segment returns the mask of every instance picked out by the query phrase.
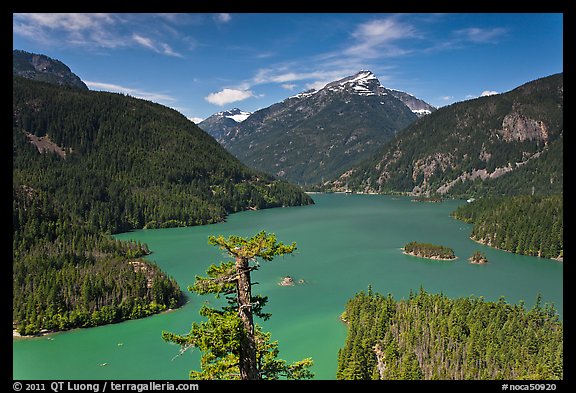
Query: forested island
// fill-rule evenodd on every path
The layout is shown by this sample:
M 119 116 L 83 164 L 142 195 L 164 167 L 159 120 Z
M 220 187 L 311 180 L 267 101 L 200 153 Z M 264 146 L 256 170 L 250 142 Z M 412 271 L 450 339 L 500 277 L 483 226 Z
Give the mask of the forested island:
M 495 302 L 473 297 L 450 299 L 441 294 L 429 294 L 422 289 L 416 294 L 411 292 L 408 299 L 396 300 L 389 294 L 385 296 L 375 293 L 369 288 L 367 294 L 363 291 L 348 301 L 342 319 L 349 325 L 345 346 L 338 351 L 337 379 L 356 380 L 380 379 L 389 380 L 434 380 L 488 380 L 509 379 L 554 380 L 563 379 L 563 326 L 553 305 L 542 305 L 539 296 L 533 308 L 526 310 L 522 302 L 516 305 L 510 305 L 502 298 Z
M 413 241 L 409 243 L 404 246 L 403 251 L 406 254 L 424 258 L 439 260 L 452 260 L 456 259 L 454 252 L 451 248 L 444 246 L 440 245 L 436 245 L 428 243 L 421 243 Z
M 473 202 L 459 207 L 451 214 L 456 218 L 473 225 L 471 238 L 481 243 L 500 249 L 520 254 L 560 260 L 563 260 L 563 194 L 553 194 L 544 196 L 534 195 L 524 195 L 509 197 L 487 197 L 478 199 Z
M 473 254 L 468 260 L 471 262 L 469 263 L 478 264 L 484 264 L 488 263 L 488 259 L 487 259 L 485 254 L 480 252 L 481 251 L 477 251 L 473 253 Z

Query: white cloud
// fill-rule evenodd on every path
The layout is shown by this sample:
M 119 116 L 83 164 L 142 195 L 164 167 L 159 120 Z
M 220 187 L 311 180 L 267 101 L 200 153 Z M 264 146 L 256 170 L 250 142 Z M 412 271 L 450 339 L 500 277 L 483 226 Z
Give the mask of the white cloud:
M 287 84 L 282 84 L 281 87 L 287 90 L 290 90 L 291 91 L 295 89 L 296 88 L 296 84 L 291 84 L 285 83 Z
M 480 97 L 484 97 L 499 94 L 499 93 L 495 91 L 485 90 L 479 95 L 468 94 L 464 97 L 467 99 L 474 99 Z
M 188 117 L 188 119 L 196 124 L 197 124 L 203 121 L 204 120 L 203 118 L 195 117 Z
M 133 36 L 132 37 L 135 42 L 141 45 L 150 49 L 156 50 L 155 46 L 153 44 L 152 40 L 148 38 L 141 36 L 137 34 L 133 34 Z
M 116 16 L 110 14 L 98 13 L 90 14 L 68 13 L 30 13 L 26 14 L 13 14 L 13 30 L 14 34 L 20 35 L 32 40 L 48 45 L 62 45 L 62 37 L 53 34 L 60 32 L 64 33 L 63 39 L 66 44 L 73 45 L 94 46 L 108 48 L 120 47 L 126 45 L 126 40 L 112 33 L 112 28 L 118 21 Z
M 331 81 L 315 81 L 317 82 L 308 83 L 307 82 L 306 87 L 309 91 L 309 89 L 319 90 L 323 88 L 326 84 L 330 82 Z
M 454 96 L 441 96 L 440 99 L 444 101 L 448 101 L 454 98 L 452 97 Z
M 225 23 L 229 22 L 232 18 L 230 14 L 228 13 L 220 13 L 215 15 L 215 19 L 216 21 L 221 23 Z
M 69 31 L 78 31 L 90 29 L 100 29 L 105 24 L 113 23 L 114 19 L 112 15 L 103 13 L 82 14 L 78 13 L 29 13 L 25 14 L 13 14 L 14 22 L 20 25 L 36 26 L 38 28 L 63 29 Z
M 137 45 L 164 55 L 181 57 L 182 55 L 160 39 L 153 39 L 137 33 L 126 33 L 126 28 L 131 31 L 140 24 L 148 25 L 152 22 L 142 18 L 153 18 L 157 16 L 125 14 L 85 13 L 30 13 L 28 14 L 13 14 L 13 33 L 22 36 L 48 46 L 53 45 L 70 45 L 94 49 L 104 48 L 108 49 L 125 47 Z M 165 23 L 164 32 L 170 29 Z
M 221 106 L 234 102 L 241 101 L 254 96 L 253 92 L 249 90 L 245 90 L 225 88 L 219 92 L 212 93 L 205 97 L 205 100 L 211 103 L 216 105 Z
M 168 44 L 164 43 L 155 43 L 152 39 L 142 36 L 138 34 L 134 33 L 131 38 L 138 44 L 142 46 L 152 50 L 156 52 L 171 56 L 181 57 L 182 55 L 174 51 Z
M 175 98 L 168 95 L 162 93 L 141 91 L 142 90 L 104 82 L 84 81 L 84 82 L 90 89 L 95 90 L 99 90 L 120 93 L 128 95 L 133 97 L 147 100 L 160 103 L 165 102 L 174 102 L 177 100 Z
M 507 33 L 507 29 L 503 28 L 496 28 L 486 29 L 480 28 L 472 27 L 455 31 L 456 34 L 460 36 L 469 41 L 476 43 L 493 43 L 497 42 L 500 37 Z
M 352 34 L 356 42 L 344 50 L 343 53 L 349 56 L 357 56 L 363 58 L 376 58 L 384 56 L 397 56 L 406 54 L 410 52 L 409 50 L 400 48 L 393 43 L 404 39 L 417 37 L 417 32 L 415 28 L 408 24 L 400 22 L 394 17 L 373 20 L 359 25 Z
M 260 69 L 252 79 L 251 83 L 254 85 L 270 83 L 280 83 L 282 87 L 287 88 L 286 86 L 296 86 L 293 84 L 287 82 L 293 82 L 307 80 L 313 81 L 307 84 L 306 83 L 307 88 L 312 88 L 311 85 L 317 86 L 321 85 L 320 88 L 331 81 L 337 80 L 350 75 L 358 71 L 359 68 L 354 69 L 350 68 L 342 69 L 341 68 L 329 71 L 325 70 L 321 70 L 304 72 L 300 72 L 286 71 L 284 67 L 280 67 L 278 70 L 268 69 Z

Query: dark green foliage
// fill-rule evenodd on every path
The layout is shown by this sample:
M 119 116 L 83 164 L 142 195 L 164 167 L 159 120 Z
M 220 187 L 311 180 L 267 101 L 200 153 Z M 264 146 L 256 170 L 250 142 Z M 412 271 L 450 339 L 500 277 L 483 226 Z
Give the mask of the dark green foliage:
M 13 207 L 13 316 L 14 326 L 22 335 L 35 334 L 44 329 L 53 330 L 66 330 L 71 328 L 94 326 L 142 317 L 177 306 L 181 296 L 178 284 L 159 270 L 155 265 L 140 258 L 150 253 L 147 245 L 139 242 L 123 242 L 115 240 L 84 223 L 79 222 L 63 208 L 55 204 L 48 192 L 40 192 L 25 186 L 14 188 Z
M 404 246 L 404 252 L 418 256 L 427 258 L 438 259 L 455 259 L 456 257 L 453 250 L 448 247 L 440 245 L 436 245 L 428 243 L 419 243 L 414 241 L 409 243 Z
M 314 376 L 309 370 L 313 363 L 309 358 L 289 364 L 278 358 L 278 342 L 270 342 L 271 334 L 263 332 L 260 327 L 253 322 L 253 315 L 266 320 L 272 315 L 261 312 L 267 301 L 267 297 L 251 294 L 252 285 L 250 272 L 259 268 L 259 259 L 270 261 L 276 256 L 290 254 L 297 248 L 295 242 L 288 246 L 276 241 L 276 235 L 262 231 L 251 238 L 214 236 L 209 236 L 209 244 L 217 246 L 235 260 L 215 265 L 211 265 L 207 271 L 208 277 L 196 277 L 195 283 L 187 289 L 200 294 L 214 294 L 218 297 L 225 295 L 229 305 L 219 310 L 203 306 L 199 314 L 208 320 L 198 324 L 194 322 L 189 333 L 185 336 L 163 331 L 162 338 L 166 341 L 175 343 L 181 346 L 183 352 L 191 348 L 197 348 L 202 351 L 201 364 L 202 371 L 190 371 L 190 379 L 224 379 L 265 380 L 278 379 L 282 377 L 289 379 L 308 379 Z
M 422 289 L 415 295 L 411 293 L 409 299 L 397 301 L 389 294 L 386 298 L 379 294 L 361 292 L 347 302 L 345 315 L 348 331 L 345 346 L 339 351 L 337 379 L 434 379 L 450 380 L 461 379 L 484 380 L 502 379 L 515 380 L 519 379 L 550 380 L 563 379 L 563 327 L 553 306 L 547 304 L 542 306 L 538 298 L 533 309 L 525 310 L 523 304 L 515 305 L 507 304 L 502 297 L 498 302 L 488 302 L 481 298 L 466 298 L 450 299 L 443 295 L 428 294 Z
M 13 87 L 13 275 L 13 323 L 24 333 L 33 333 L 44 328 L 87 326 L 147 315 L 150 310 L 158 311 L 176 304 L 181 293 L 178 285 L 150 264 L 146 265 L 150 277 L 127 263 L 149 252 L 145 245 L 115 242 L 108 235 L 133 229 L 206 224 L 221 221 L 230 213 L 243 210 L 314 203 L 298 188 L 247 168 L 220 147 L 214 140 L 177 112 L 157 104 L 117 94 L 81 90 L 33 81 L 14 76 Z M 44 137 L 43 144 L 56 150 L 42 153 L 30 140 L 30 135 Z M 69 322 L 53 323 L 52 315 L 61 315 Z M 95 288 L 82 287 L 85 277 L 90 277 Z M 104 317 L 89 313 L 115 309 Z M 72 317 L 72 313 L 86 315 L 90 317 Z
M 474 224 L 471 236 L 473 239 L 497 248 L 520 254 L 536 256 L 547 258 L 563 258 L 563 193 L 546 196 L 528 196 L 481 198 L 471 203 L 461 206 L 452 213 L 454 217 L 463 221 Z

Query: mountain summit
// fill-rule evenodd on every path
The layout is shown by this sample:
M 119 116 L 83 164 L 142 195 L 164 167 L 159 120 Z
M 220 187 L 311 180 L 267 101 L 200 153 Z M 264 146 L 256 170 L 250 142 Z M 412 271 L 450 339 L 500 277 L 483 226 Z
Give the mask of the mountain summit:
M 372 72 L 364 70 L 355 74 L 327 84 L 322 89 L 303 92 L 255 112 L 234 127 L 218 130 L 208 129 L 204 123 L 199 125 L 215 137 L 231 152 L 247 165 L 299 184 L 314 184 L 333 177 L 372 154 L 399 131 L 417 119 L 428 111 L 432 112 L 435 108 L 411 95 L 386 89 Z
M 58 85 L 68 86 L 84 90 L 88 90 L 88 88 L 77 75 L 72 72 L 68 66 L 58 60 L 53 59 L 45 55 L 39 54 L 35 54 L 20 50 L 13 50 L 13 74 L 25 78 Z
M 347 190 L 378 193 L 403 192 L 415 195 L 448 195 L 462 197 L 486 195 L 525 194 L 546 194 L 552 192 L 563 192 L 563 74 L 559 73 L 529 82 L 508 92 L 461 102 L 442 108 L 410 125 L 366 161 L 343 172 L 337 180 L 326 183 L 327 189 L 335 191 Z
M 237 127 L 239 123 L 243 122 L 252 113 L 243 111 L 237 108 L 233 108 L 233 109 L 216 113 L 212 115 L 198 124 L 199 127 L 214 137 L 217 141 L 221 142 L 225 134 L 231 129 Z

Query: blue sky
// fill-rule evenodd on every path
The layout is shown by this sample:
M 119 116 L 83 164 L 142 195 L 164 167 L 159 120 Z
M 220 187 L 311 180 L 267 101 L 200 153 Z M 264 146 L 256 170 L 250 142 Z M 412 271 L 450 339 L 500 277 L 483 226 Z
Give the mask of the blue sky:
M 119 92 L 172 107 L 196 122 L 216 112 L 237 107 L 246 111 L 254 111 L 311 88 L 319 88 L 328 82 L 353 74 L 360 70 L 371 70 L 385 87 L 405 91 L 438 107 L 488 94 L 505 92 L 529 81 L 563 71 L 563 15 L 559 13 L 417 14 L 308 13 L 154 14 L 147 13 L 95 14 L 13 14 L 13 48 L 46 55 L 64 62 L 92 89 Z

